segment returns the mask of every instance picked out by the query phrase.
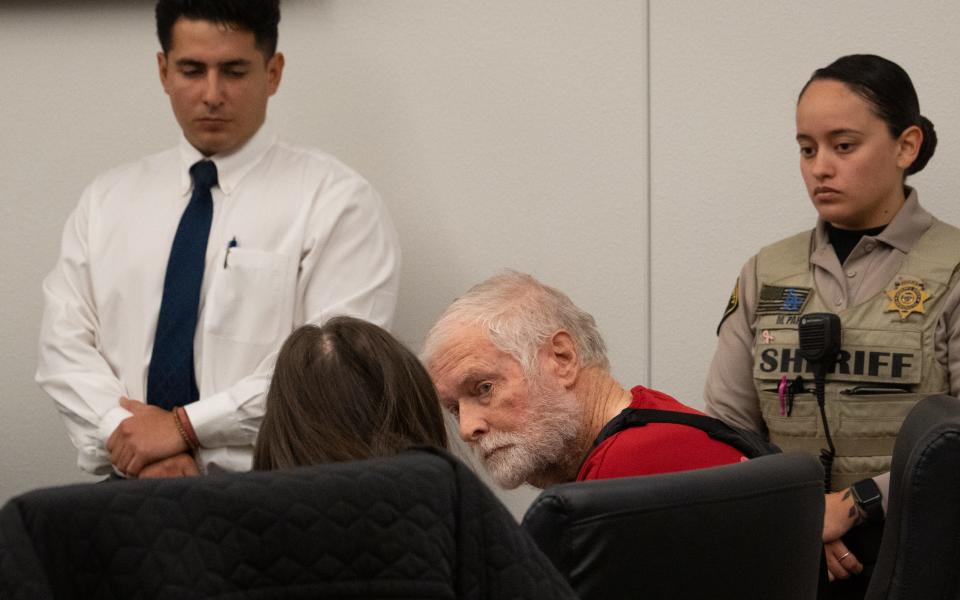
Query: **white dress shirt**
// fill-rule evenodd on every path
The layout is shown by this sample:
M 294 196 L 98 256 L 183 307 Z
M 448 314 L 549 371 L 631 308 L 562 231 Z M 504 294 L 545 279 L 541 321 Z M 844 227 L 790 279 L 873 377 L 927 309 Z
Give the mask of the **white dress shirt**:
M 195 369 L 200 399 L 185 407 L 202 447 L 196 458 L 202 472 L 248 470 L 278 349 L 289 333 L 303 323 L 321 323 L 336 315 L 352 315 L 389 328 L 398 294 L 400 251 L 396 232 L 381 199 L 366 181 L 330 155 L 277 142 L 275 135 L 263 128 L 240 149 L 229 155 L 211 157 L 218 169 L 219 185 L 212 189 L 214 211 L 207 249 L 195 344 Z M 169 254 L 179 220 L 191 196 L 190 166 L 204 157 L 183 138 L 178 147 L 105 173 L 90 184 L 65 226 L 60 260 L 44 282 L 45 309 L 41 328 L 37 381 L 54 400 L 78 453 L 78 466 L 94 474 L 111 471 L 105 440 L 129 413 L 117 404 L 121 396 L 143 401 Z

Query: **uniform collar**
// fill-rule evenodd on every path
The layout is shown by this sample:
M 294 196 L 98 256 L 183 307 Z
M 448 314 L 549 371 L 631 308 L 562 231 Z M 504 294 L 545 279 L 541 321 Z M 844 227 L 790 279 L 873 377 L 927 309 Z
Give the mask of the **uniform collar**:
M 180 191 L 184 196 L 190 191 L 192 183 L 189 171 L 190 167 L 197 162 L 206 159 L 212 160 L 217 167 L 218 181 L 218 186 L 228 197 L 247 172 L 261 160 L 268 150 L 276 142 L 277 136 L 266 123 L 245 144 L 235 151 L 229 154 L 218 154 L 207 158 L 188 142 L 182 133 L 178 147 L 181 160 L 180 179 Z
M 881 233 L 873 238 L 877 241 L 892 247 L 904 253 L 908 253 L 927 230 L 934 222 L 933 216 L 919 204 L 918 193 L 914 188 L 906 187 L 909 193 L 903 205 L 893 219 Z M 825 223 L 822 219 L 818 219 L 815 231 L 815 246 L 814 255 L 830 251 L 828 236 L 826 230 Z

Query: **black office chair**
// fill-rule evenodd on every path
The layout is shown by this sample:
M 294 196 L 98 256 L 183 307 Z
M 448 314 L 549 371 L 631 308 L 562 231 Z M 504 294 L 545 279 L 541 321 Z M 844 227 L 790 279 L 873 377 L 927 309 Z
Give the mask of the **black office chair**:
M 618 599 L 747 599 L 806 600 L 816 598 L 824 502 L 822 468 L 816 459 L 802 454 L 777 454 L 727 466 L 668 474 L 563 484 L 545 490 L 528 510 L 522 524 L 583 600 Z
M 169 480 L 119 482 L 54 488 L 32 492 L 11 500 L 0 512 L 0 599 L 199 599 L 414 598 L 543 598 L 576 598 L 570 588 L 498 500 L 466 467 L 445 453 L 409 452 L 392 458 L 334 464 L 292 470 Z
M 916 599 L 931 600 L 960 599 L 960 400 L 949 396 L 933 396 L 920 401 L 907 417 L 897 437 L 892 462 L 888 507 L 878 559 L 866 596 L 867 600 L 899 600 Z

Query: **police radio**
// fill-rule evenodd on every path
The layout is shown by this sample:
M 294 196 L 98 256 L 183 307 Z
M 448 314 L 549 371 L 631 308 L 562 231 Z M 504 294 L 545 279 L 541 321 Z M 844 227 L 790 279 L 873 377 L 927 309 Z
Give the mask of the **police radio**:
M 816 398 L 820 412 L 828 448 L 821 449 L 820 460 L 825 472 L 825 488 L 828 493 L 831 487 L 831 474 L 834 457 L 836 453 L 830 432 L 825 411 L 825 376 L 835 368 L 841 345 L 841 319 L 833 313 L 810 313 L 801 317 L 798 324 L 799 344 L 799 353 L 808 363 L 814 375 Z
M 832 313 L 810 313 L 802 316 L 799 321 L 798 331 L 799 335 L 799 353 L 810 365 L 816 381 L 823 382 L 827 373 L 834 369 L 841 346 L 841 322 L 839 317 Z

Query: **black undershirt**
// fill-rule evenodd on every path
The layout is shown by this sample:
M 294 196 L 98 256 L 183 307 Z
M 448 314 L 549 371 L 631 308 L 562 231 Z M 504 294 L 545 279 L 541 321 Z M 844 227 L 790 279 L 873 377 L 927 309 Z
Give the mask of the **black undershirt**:
M 825 229 L 829 240 L 832 245 L 841 265 L 842 265 L 863 236 L 875 236 L 881 233 L 886 227 L 886 225 L 869 229 L 859 230 L 847 230 L 835 228 L 829 223 L 825 223 Z

